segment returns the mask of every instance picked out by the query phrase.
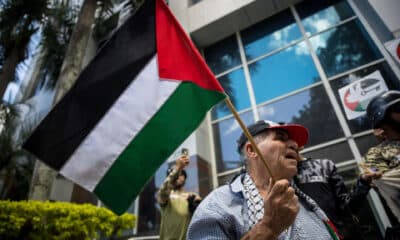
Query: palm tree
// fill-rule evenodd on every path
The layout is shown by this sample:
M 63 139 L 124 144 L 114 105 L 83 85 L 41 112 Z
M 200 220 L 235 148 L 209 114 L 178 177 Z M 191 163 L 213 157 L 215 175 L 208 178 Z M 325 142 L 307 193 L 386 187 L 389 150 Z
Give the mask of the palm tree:
M 3 96 L 7 86 L 14 78 L 17 65 L 25 59 L 27 47 L 32 35 L 37 31 L 45 13 L 47 8 L 48 0 L 32 0 L 28 1 L 20 0 L 5 0 L 0 2 L 0 46 L 3 58 L 2 67 L 0 74 L 0 97 Z
M 72 4 L 70 1 L 61 0 L 59 1 L 53 1 L 49 8 L 49 10 L 46 19 L 42 25 L 42 37 L 40 46 L 42 50 L 41 55 L 39 59 L 40 63 L 39 72 L 39 85 L 42 87 L 54 88 L 57 79 L 60 73 L 61 66 L 66 52 L 67 46 L 71 38 L 72 33 L 76 20 L 78 11 L 77 6 Z
M 78 20 L 75 26 L 69 43 L 66 52 L 57 82 L 56 83 L 56 88 L 55 103 L 59 101 L 64 94 L 68 91 L 75 81 L 81 70 L 82 64 L 95 18 L 95 13 L 97 5 L 97 0 L 84 0 L 79 15 Z M 34 175 L 32 179 L 30 194 L 30 199 L 43 200 L 48 200 L 50 196 L 51 186 L 56 176 L 56 172 L 44 164 L 39 161 L 36 161 Z
M 24 151 L 22 150 L 21 145 L 23 141 L 31 130 L 33 128 L 21 128 L 21 122 L 19 116 L 19 111 L 17 107 L 19 105 L 7 105 L 1 104 L 0 109 L 0 178 L 3 182 L 2 187 L 0 190 L 0 198 L 5 199 L 18 200 L 27 199 L 28 194 L 29 183 L 32 175 L 34 159 Z

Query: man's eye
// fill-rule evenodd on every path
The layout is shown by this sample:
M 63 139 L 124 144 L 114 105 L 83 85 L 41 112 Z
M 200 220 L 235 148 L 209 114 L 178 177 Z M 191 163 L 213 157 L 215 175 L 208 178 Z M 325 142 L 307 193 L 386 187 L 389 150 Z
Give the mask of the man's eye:
M 277 140 L 286 141 L 288 137 L 284 134 L 282 133 L 278 134 L 277 133 L 276 138 Z

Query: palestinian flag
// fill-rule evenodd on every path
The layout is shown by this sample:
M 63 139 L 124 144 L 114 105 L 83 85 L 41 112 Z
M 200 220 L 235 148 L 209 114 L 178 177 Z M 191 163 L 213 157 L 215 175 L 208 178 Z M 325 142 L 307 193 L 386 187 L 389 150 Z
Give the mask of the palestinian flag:
M 41 123 L 24 145 L 26 149 L 64 176 L 96 194 L 102 202 L 117 214 L 123 213 L 130 205 L 159 167 L 201 123 L 209 109 L 225 97 L 223 90 L 180 25 L 162 0 L 147 0 L 138 11 L 125 22 L 102 48 L 89 65 L 83 71 L 72 88 Z

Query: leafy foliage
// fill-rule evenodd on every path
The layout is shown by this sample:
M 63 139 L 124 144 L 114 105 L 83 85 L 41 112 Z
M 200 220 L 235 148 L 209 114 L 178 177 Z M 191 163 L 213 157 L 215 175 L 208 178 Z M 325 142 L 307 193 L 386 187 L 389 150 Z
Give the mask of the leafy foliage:
M 42 37 L 41 41 L 42 53 L 40 60 L 40 88 L 46 83 L 46 87 L 50 87 L 53 88 L 59 75 L 68 44 L 70 40 L 74 26 L 76 22 L 79 10 L 77 5 L 72 5 L 67 1 L 54 1 L 48 8 L 47 14 L 42 25 Z
M 135 216 L 131 214 L 125 214 L 118 216 L 107 209 L 88 204 L 77 204 L 62 202 L 19 201 L 21 202 L 5 201 L 0 201 L 0 238 L 3 239 L 56 239 L 60 240 L 77 239 L 97 239 L 102 235 L 109 237 L 120 236 L 123 230 L 130 229 L 134 227 L 136 220 Z
M 99 43 L 99 47 L 109 38 L 112 33 L 118 26 L 120 19 L 127 15 L 134 13 L 139 7 L 143 4 L 144 0 L 132 0 L 128 1 L 118 0 L 107 0 L 99 2 L 98 7 L 99 10 L 95 21 L 94 34 L 93 33 L 95 40 Z M 115 10 L 116 6 L 118 6 L 119 10 Z
M 32 0 L 28 2 L 23 0 L 7 0 L 1 2 L 0 23 L 0 44 L 4 49 L 6 58 L 10 49 L 14 48 L 25 47 L 30 38 L 31 35 L 38 30 L 38 25 L 42 19 L 45 10 L 47 6 L 47 0 Z
M 15 200 L 26 199 L 29 188 L 29 183 L 32 175 L 34 160 L 30 155 L 27 155 L 25 151 L 21 149 L 22 142 L 30 131 L 30 129 L 23 129 L 19 120 L 19 109 L 14 105 L 8 105 L 0 104 L 0 177 L 3 181 L 3 185 L 0 192 L 0 199 L 10 199 Z
M 48 0 L 33 0 L 29 1 L 19 0 L 4 0 L 0 2 L 0 83 L 0 97 L 3 96 L 9 83 L 16 79 L 16 71 L 18 67 L 18 64 L 25 60 L 29 53 L 28 46 L 32 36 L 38 31 L 42 20 L 47 8 Z

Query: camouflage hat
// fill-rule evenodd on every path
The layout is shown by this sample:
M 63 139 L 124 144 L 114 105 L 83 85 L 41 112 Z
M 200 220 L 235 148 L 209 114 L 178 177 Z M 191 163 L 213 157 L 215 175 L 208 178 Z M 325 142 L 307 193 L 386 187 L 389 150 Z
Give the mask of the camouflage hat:
M 386 113 L 389 108 L 396 105 L 400 105 L 400 91 L 391 90 L 386 92 L 381 95 L 374 97 L 369 103 L 366 110 L 367 115 L 369 119 L 372 124 L 373 128 L 377 128 L 383 121 L 385 118 Z

